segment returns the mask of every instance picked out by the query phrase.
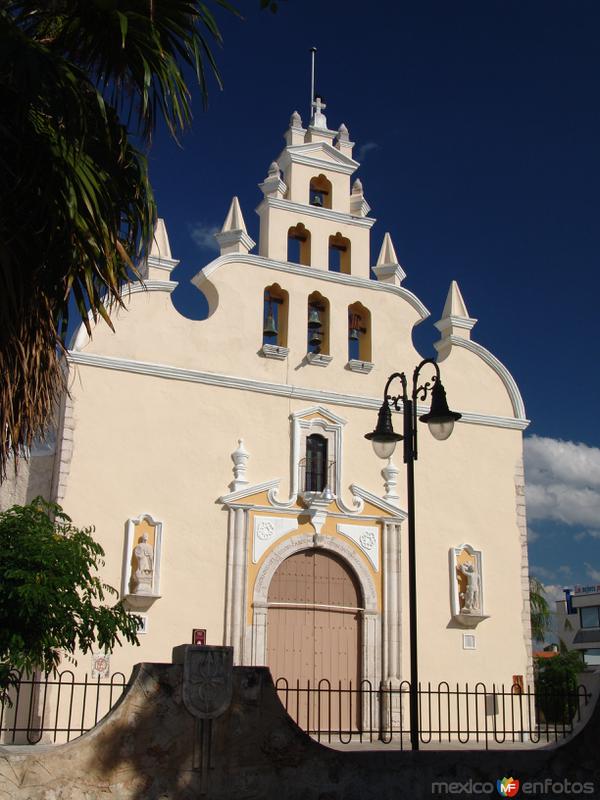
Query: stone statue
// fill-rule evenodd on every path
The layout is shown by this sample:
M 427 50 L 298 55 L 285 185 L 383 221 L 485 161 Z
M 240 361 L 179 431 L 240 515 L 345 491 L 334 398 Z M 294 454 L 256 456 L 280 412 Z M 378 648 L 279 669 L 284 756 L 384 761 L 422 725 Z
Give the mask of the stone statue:
M 131 581 L 132 593 L 137 594 L 151 594 L 153 587 L 154 561 L 154 552 L 152 547 L 148 542 L 148 533 L 143 533 L 141 537 L 140 542 L 133 550 L 132 567 L 132 577 Z
M 461 611 L 464 613 L 472 613 L 480 609 L 479 586 L 479 577 L 476 565 L 475 563 L 465 562 L 459 566 L 459 569 L 465 577 L 466 581 L 465 591 L 461 593 L 463 604 Z

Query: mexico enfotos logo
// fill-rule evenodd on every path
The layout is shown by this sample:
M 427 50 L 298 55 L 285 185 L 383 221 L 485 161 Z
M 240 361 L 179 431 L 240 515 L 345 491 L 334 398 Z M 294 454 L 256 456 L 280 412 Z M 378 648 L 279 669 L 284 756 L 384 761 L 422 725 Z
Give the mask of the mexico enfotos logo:
M 594 795 L 595 787 L 594 783 L 589 781 L 585 782 L 565 780 L 556 780 L 549 778 L 543 780 L 522 782 L 516 778 L 506 776 L 495 781 L 459 781 L 449 782 L 445 781 L 433 782 L 431 786 L 432 795 L 441 795 L 445 797 L 464 794 L 478 797 L 485 794 L 493 795 L 497 793 L 500 797 L 513 798 L 522 795 L 550 797 L 554 796 L 571 797 L 577 795 Z

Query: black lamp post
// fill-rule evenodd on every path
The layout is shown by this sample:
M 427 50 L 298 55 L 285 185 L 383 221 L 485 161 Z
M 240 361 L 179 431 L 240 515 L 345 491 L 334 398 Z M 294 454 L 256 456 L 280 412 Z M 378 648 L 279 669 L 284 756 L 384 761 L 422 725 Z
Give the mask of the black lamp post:
M 364 437 L 372 441 L 376 456 L 386 460 L 393 454 L 397 442 L 404 440 L 404 461 L 407 465 L 408 544 L 410 648 L 411 652 L 410 685 L 410 728 L 412 750 L 419 750 L 418 675 L 417 634 L 416 557 L 414 475 L 414 463 L 417 459 L 417 401 L 425 401 L 431 393 L 430 412 L 420 417 L 420 422 L 426 422 L 434 438 L 445 441 L 451 434 L 456 420 L 461 419 L 461 414 L 450 411 L 447 404 L 445 391 L 441 382 L 439 367 L 433 359 L 425 359 L 414 369 L 412 392 L 409 397 L 406 373 L 394 373 L 389 377 L 384 390 L 384 401 L 378 413 L 377 427 Z M 402 402 L 404 429 L 403 437 L 393 431 L 390 404 L 399 411 Z M 430 380 L 419 384 L 421 369 L 430 363 L 436 372 Z M 388 394 L 389 386 L 398 377 L 402 385 L 402 394 L 394 396 Z

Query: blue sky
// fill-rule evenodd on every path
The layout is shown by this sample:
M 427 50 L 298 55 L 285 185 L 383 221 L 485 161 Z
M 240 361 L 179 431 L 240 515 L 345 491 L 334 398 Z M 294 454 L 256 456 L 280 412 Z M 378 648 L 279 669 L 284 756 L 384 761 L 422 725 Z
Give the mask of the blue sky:
M 238 194 L 250 235 L 257 240 L 258 220 L 253 211 L 261 196 L 256 186 L 280 151 L 291 111 L 298 110 L 306 122 L 309 99 L 309 47 L 317 46 L 317 88 L 325 97 L 330 128 L 346 122 L 362 165 L 359 174 L 377 223 L 372 233 L 373 264 L 385 231 L 390 231 L 407 276 L 404 285 L 419 296 L 433 315 L 415 331 L 415 344 L 427 356 L 437 335 L 431 324 L 439 318 L 450 280 L 458 280 L 470 314 L 479 320 L 472 336 L 504 362 L 519 384 L 531 423 L 526 439 L 532 566 L 553 597 L 563 586 L 600 580 L 600 427 L 597 422 L 600 376 L 597 366 L 600 230 L 600 101 L 597 82 L 600 75 L 600 4 L 595 1 L 501 0 L 341 3 L 308 0 L 281 2 L 277 15 L 258 11 L 258 0 L 237 0 L 245 21 L 217 12 L 225 43 L 217 55 L 225 91 L 212 84 L 206 113 L 196 91 L 194 128 L 176 145 L 159 129 L 151 153 L 151 172 L 161 215 L 166 219 L 174 257 L 183 260 L 174 277 L 183 283 L 174 296 L 181 311 L 199 317 L 203 308 L 186 283 L 214 254 L 211 233 L 223 223 L 232 195 Z

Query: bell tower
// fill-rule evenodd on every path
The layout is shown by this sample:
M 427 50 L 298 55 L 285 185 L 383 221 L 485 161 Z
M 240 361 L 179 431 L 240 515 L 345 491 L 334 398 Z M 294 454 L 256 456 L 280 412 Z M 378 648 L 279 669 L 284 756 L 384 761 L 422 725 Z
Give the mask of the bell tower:
M 321 95 L 316 95 L 312 103 L 312 115 L 307 128 L 303 127 L 300 115 L 296 110 L 291 116 L 288 128 L 284 135 L 286 146 L 276 160 L 271 163 L 265 180 L 259 186 L 265 196 L 257 208 L 260 221 L 259 255 L 272 260 L 294 263 L 317 270 L 327 270 L 369 279 L 370 257 L 370 229 L 376 220 L 368 216 L 370 208 L 364 197 L 362 183 L 357 179 L 351 187 L 351 177 L 360 165 L 352 157 L 353 146 L 346 125 L 342 123 L 337 130 L 329 129 L 324 111 L 327 107 Z

